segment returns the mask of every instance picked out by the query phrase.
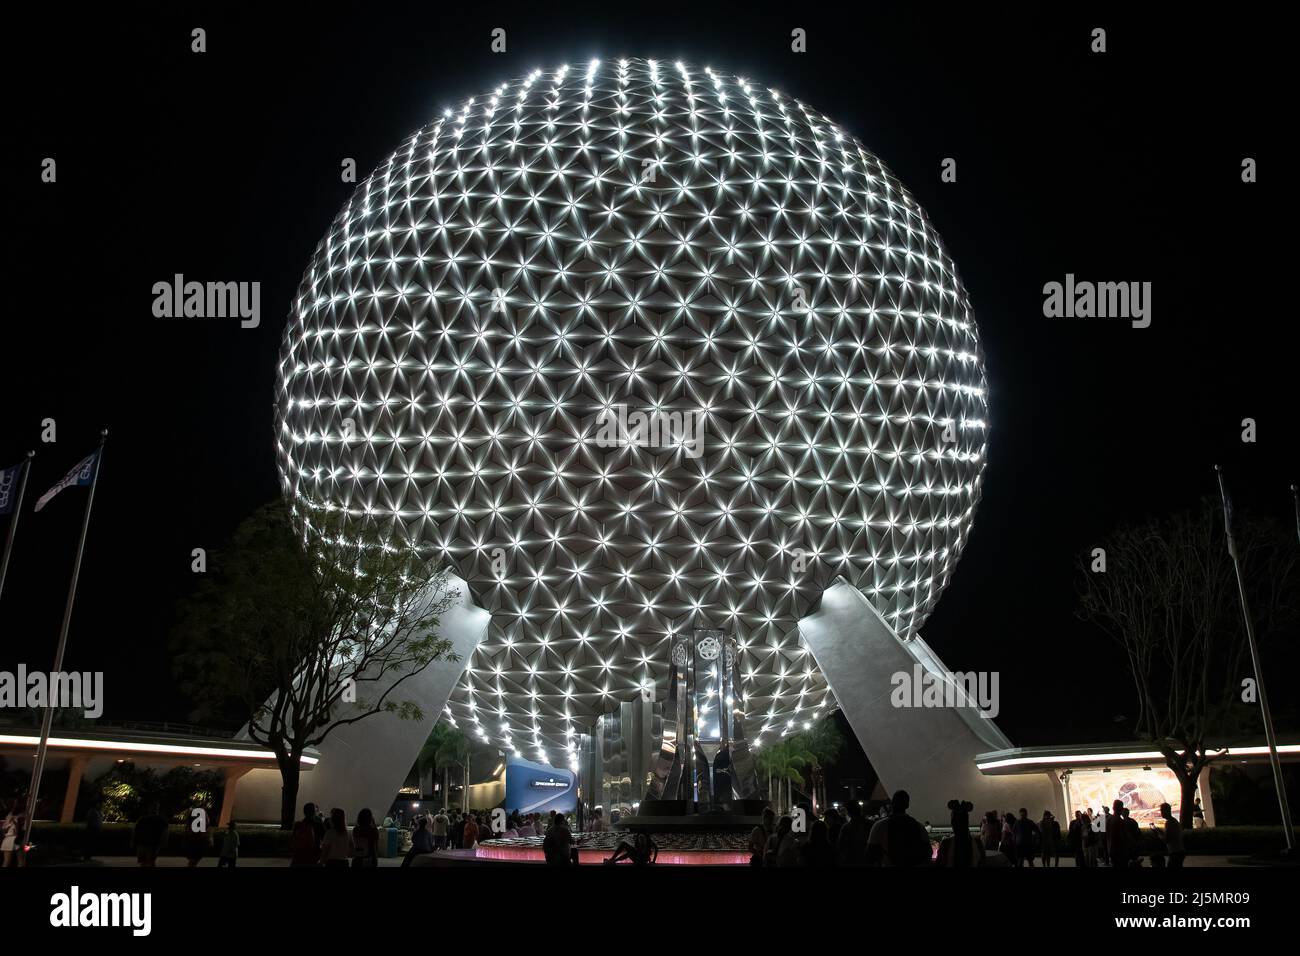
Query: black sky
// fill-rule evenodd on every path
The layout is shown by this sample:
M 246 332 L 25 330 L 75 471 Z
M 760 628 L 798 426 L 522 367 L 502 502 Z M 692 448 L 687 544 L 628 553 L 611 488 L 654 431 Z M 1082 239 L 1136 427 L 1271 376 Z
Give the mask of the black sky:
M 992 409 L 986 480 L 970 544 L 923 635 L 952 668 L 1002 672 L 1002 727 L 1018 745 L 1126 737 L 1129 689 L 1103 638 L 1074 620 L 1073 561 L 1116 523 L 1188 506 L 1215 490 L 1213 463 L 1227 465 L 1239 507 L 1289 519 L 1299 439 L 1295 376 L 1299 339 L 1292 283 L 1289 170 L 1275 143 L 1293 108 L 1281 97 L 1284 31 L 1261 13 L 1174 22 L 1115 7 L 1023 17 L 1006 10 L 790 8 L 647 5 L 474 7 L 460 13 L 429 4 L 378 14 L 368 5 L 176 13 L 175 5 L 143 6 L 116 22 L 72 21 L 52 6 L 13 14 L 5 67 L 11 143 L 3 155 L 8 217 L 0 466 L 38 449 L 28 503 L 91 449 L 101 424 L 111 431 L 65 666 L 107 672 L 106 719 L 184 719 L 189 707 L 173 683 L 166 640 L 175 601 L 191 583 L 190 549 L 218 547 L 242 516 L 277 493 L 271 426 L 274 363 L 288 303 L 315 244 L 352 188 L 338 179 L 341 159 L 354 156 L 362 178 L 404 138 L 444 108 L 529 70 L 623 55 L 677 57 L 746 76 L 808 102 L 863 140 L 912 190 L 942 234 L 968 286 L 985 348 Z M 0 666 L 50 667 L 85 492 L 67 492 L 40 514 L 24 513 L 9 583 L 0 605 Z M 154 319 L 151 286 L 179 272 L 195 278 L 262 282 L 263 325 L 249 331 L 234 321 Z M 1152 327 L 1138 331 L 1122 321 L 1044 319 L 1041 287 L 1069 272 L 1093 280 L 1154 282 Z M 1274 708 L 1294 706 L 1292 682 L 1273 680 Z M 192 27 L 207 29 L 209 53 L 189 53 Z M 1261 182 L 1242 184 L 1240 162 L 1257 157 Z M 58 184 L 39 183 L 40 161 L 57 158 Z M 1094 26 L 1108 29 L 1108 53 L 1088 52 Z M 1242 445 L 1239 422 L 1257 419 L 1259 443 Z M 790 53 L 792 28 L 807 29 L 809 53 Z M 57 420 L 58 444 L 39 444 L 40 422 Z M 488 35 L 506 28 L 509 53 L 491 54 Z M 940 182 L 942 158 L 957 159 L 958 183 Z

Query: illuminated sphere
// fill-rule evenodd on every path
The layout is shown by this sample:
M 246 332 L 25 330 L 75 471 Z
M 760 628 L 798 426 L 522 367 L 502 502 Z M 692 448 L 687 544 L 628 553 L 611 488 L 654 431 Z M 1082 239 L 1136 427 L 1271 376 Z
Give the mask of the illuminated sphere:
M 739 641 L 749 736 L 770 740 L 826 715 L 836 705 L 812 657 L 801 647 L 796 623 L 838 575 L 857 586 L 903 637 L 915 634 L 934 606 L 965 543 L 982 482 L 987 414 L 981 351 L 966 291 L 934 226 L 900 181 L 857 140 L 805 104 L 746 80 L 683 64 L 640 59 L 577 65 L 503 84 L 414 133 L 353 192 L 317 248 L 303 276 L 284 337 L 277 386 L 277 458 L 287 496 L 367 515 L 418 541 L 462 576 L 494 622 L 448 705 L 447 717 L 481 738 L 554 763 L 596 716 L 654 683 L 663 698 L 671 635 L 696 627 L 722 627 Z M 686 433 L 662 430 L 657 444 L 601 443 L 600 430 L 621 404 L 626 412 L 702 422 L 697 458 Z

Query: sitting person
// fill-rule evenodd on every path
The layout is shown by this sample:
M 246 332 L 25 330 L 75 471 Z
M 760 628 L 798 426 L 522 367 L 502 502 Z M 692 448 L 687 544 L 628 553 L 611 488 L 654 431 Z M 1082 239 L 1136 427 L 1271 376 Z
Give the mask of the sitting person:
M 612 856 L 603 862 L 607 865 L 618 863 L 625 859 L 630 860 L 634 866 L 648 865 L 656 862 L 658 846 L 648 833 L 642 832 L 636 832 L 631 843 L 626 840 L 621 841 Z

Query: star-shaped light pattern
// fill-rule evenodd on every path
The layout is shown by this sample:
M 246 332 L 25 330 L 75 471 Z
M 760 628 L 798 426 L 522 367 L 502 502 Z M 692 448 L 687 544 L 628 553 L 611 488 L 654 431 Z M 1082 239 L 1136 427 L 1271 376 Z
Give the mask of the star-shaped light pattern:
M 662 697 L 671 636 L 694 627 L 721 627 L 740 641 L 744 715 L 760 742 L 804 727 L 836 706 L 795 624 L 837 574 L 856 584 L 903 636 L 914 634 L 934 605 L 964 544 L 980 492 L 987 411 L 981 352 L 965 289 L 926 214 L 882 163 L 830 120 L 773 89 L 685 64 L 636 59 L 540 71 L 474 98 L 408 138 L 356 191 L 337 216 L 306 269 L 285 334 L 278 377 L 278 460 L 287 495 L 370 518 L 419 542 L 463 577 L 494 621 L 448 706 L 447 717 L 486 741 L 553 762 L 598 715 L 656 682 Z M 684 445 L 600 445 L 599 421 L 619 405 L 630 411 L 698 413 L 704 452 L 695 458 Z

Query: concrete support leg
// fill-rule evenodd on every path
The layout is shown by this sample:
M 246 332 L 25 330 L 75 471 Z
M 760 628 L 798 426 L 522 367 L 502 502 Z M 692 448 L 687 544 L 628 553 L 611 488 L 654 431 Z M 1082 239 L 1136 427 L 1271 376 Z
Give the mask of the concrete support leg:
M 60 823 L 70 823 L 74 821 L 75 811 L 80 785 L 87 761 L 87 757 L 78 755 L 71 758 L 69 766 L 69 773 L 60 816 Z

